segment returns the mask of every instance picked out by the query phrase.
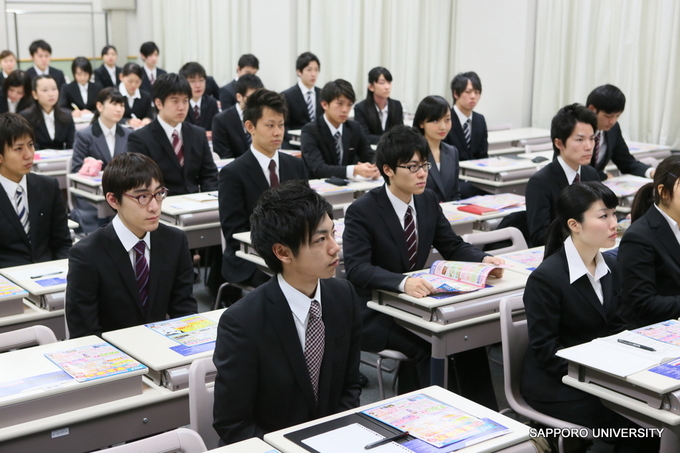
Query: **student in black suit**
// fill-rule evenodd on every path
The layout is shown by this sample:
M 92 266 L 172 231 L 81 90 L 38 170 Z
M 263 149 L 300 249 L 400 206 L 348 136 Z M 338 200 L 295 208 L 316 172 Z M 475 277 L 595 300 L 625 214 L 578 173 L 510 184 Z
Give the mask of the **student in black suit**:
M 43 40 L 37 40 L 32 42 L 29 47 L 29 51 L 34 64 L 31 68 L 27 69 L 26 72 L 33 80 L 40 75 L 50 75 L 56 82 L 59 89 L 66 84 L 66 79 L 62 71 L 53 67 L 49 66 L 52 52 L 51 46 Z
M 365 134 L 371 144 L 377 144 L 382 134 L 387 130 L 397 125 L 403 125 L 403 110 L 400 102 L 389 97 L 391 92 L 392 80 L 392 75 L 385 67 L 374 67 L 368 74 L 368 84 L 366 99 L 358 103 L 354 106 L 355 120 L 361 124 Z
M 457 236 L 444 216 L 434 193 L 425 188 L 428 170 L 431 165 L 428 161 L 429 148 L 423 136 L 407 126 L 396 126 L 383 134 L 376 155 L 376 163 L 386 182 L 382 187 L 370 191 L 350 205 L 346 212 L 343 248 L 347 277 L 354 285 L 363 303 L 371 299 L 371 291 L 377 289 L 401 292 L 420 298 L 433 293 L 434 289 L 426 280 L 403 276 L 404 272 L 423 269 L 433 246 L 448 260 L 469 261 L 502 264 L 503 260 L 483 253 Z M 389 349 L 401 351 L 416 362 L 402 363 L 399 375 L 400 393 L 430 385 L 430 344 L 396 323 L 392 317 L 367 308 L 364 303 L 362 307 L 362 350 L 374 352 Z M 485 347 L 454 355 L 459 391 L 462 395 L 493 408 L 496 404 Z M 410 220 L 417 225 L 417 240 L 411 244 L 413 254 L 409 256 L 409 244 L 405 234 L 410 222 L 404 216 L 411 212 Z M 492 274 L 502 276 L 502 269 L 495 269 Z
M 585 181 L 600 181 L 595 169 L 588 165 L 591 159 L 594 143 L 594 137 L 597 126 L 597 119 L 595 114 L 580 104 L 573 104 L 561 108 L 552 120 L 551 127 L 551 136 L 555 157 L 553 161 L 533 175 L 529 180 L 526 190 L 526 213 L 531 245 L 536 246 L 544 245 L 548 228 L 555 218 L 555 204 L 563 189 L 574 182 Z
M 177 74 L 170 73 L 161 75 L 154 85 L 153 98 L 159 116 L 146 126 L 130 134 L 128 144 L 128 151 L 142 153 L 152 158 L 161 169 L 165 183 L 170 195 L 176 195 L 217 190 L 217 171 L 204 130 L 185 121 L 191 95 L 191 88 L 186 80 Z
M 217 372 L 215 383 L 214 426 L 224 444 L 228 444 L 254 437 L 263 437 L 266 433 L 357 407 L 360 394 L 359 373 L 361 325 L 358 298 L 350 283 L 342 279 L 333 278 L 339 259 L 340 246 L 335 242 L 331 205 L 305 184 L 290 182 L 264 193 L 253 213 L 252 244 L 276 276 L 225 311 L 219 322 L 215 351 L 213 359 Z
M 618 120 L 625 107 L 626 98 L 620 89 L 615 86 L 609 84 L 596 87 L 589 95 L 585 105 L 591 110 L 596 113 L 598 122 L 598 130 L 595 137 L 595 145 L 590 164 L 598 171 L 601 180 L 605 180 L 609 176 L 604 170 L 610 159 L 622 173 L 635 175 L 650 178 L 654 177 L 654 169 L 648 165 L 638 161 L 630 154 L 627 144 L 623 138 Z
M 342 79 L 337 79 L 326 84 L 320 94 L 322 107 L 325 113 L 319 116 L 316 121 L 308 124 L 302 128 L 301 141 L 301 152 L 311 178 L 325 178 L 334 176 L 340 178 L 351 178 L 358 176 L 370 179 L 377 179 L 379 175 L 377 167 L 373 164 L 374 153 L 363 132 L 359 123 L 347 119 L 352 106 L 355 100 L 355 93 L 350 83 Z
M 140 57 L 144 64 L 143 65 L 141 89 L 149 93 L 152 93 L 152 87 L 157 79 L 162 75 L 167 73 L 167 71 L 157 67 L 157 64 L 159 56 L 159 49 L 154 42 L 149 41 L 142 44 L 140 48 Z
M 59 103 L 60 107 L 70 112 L 74 118 L 79 117 L 85 114 L 92 114 L 96 109 L 96 100 L 98 93 L 104 88 L 98 83 L 91 83 L 90 80 L 92 76 L 92 67 L 88 59 L 84 57 L 76 57 L 72 63 L 72 72 L 74 76 L 74 81 L 65 85 L 61 91 Z
M 66 258 L 72 243 L 67 224 L 66 208 L 56 179 L 30 172 L 34 156 L 33 137 L 33 128 L 22 116 L 12 113 L 0 114 L 0 268 L 15 266 Z
M 110 87 L 117 87 L 119 83 L 119 79 L 122 69 L 116 65 L 118 55 L 115 47 L 111 45 L 105 45 L 101 52 L 102 64 L 94 71 L 95 81 L 105 88 Z
M 34 103 L 31 95 L 32 89 L 32 80 L 23 70 L 15 70 L 5 79 L 1 86 L 2 90 L 0 93 L 0 113 L 18 113 L 28 108 Z
M 245 74 L 256 74 L 259 69 L 259 60 L 253 54 L 244 54 L 239 58 L 236 70 L 236 78 L 221 88 L 220 89 L 219 97 L 222 111 L 224 111 L 237 103 L 236 94 L 236 83 L 239 78 L 240 77 Z
M 219 103 L 219 87 L 213 76 L 206 76 L 206 89 L 205 94 L 212 97 Z
M 459 178 L 459 163 L 458 150 L 454 147 L 443 142 L 451 127 L 451 111 L 447 101 L 441 96 L 426 96 L 418 106 L 413 121 L 414 129 L 422 134 L 428 142 L 430 152 L 428 160 L 432 165 L 428 174 L 426 187 L 434 192 L 439 202 L 453 201 L 460 199 Z
M 296 59 L 296 72 L 299 79 L 297 84 L 286 90 L 282 93 L 285 97 L 289 112 L 286 118 L 286 137 L 283 145 L 285 149 L 290 149 L 294 146 L 289 143 L 292 138 L 288 132 L 290 130 L 299 130 L 305 125 L 316 120 L 323 113 L 320 95 L 321 89 L 315 86 L 317 81 L 320 69 L 320 63 L 318 57 L 314 54 L 310 52 L 304 52 Z
M 206 75 L 204 67 L 196 62 L 189 62 L 182 66 L 180 70 L 179 75 L 183 77 L 188 81 L 192 91 L 190 102 L 189 111 L 186 120 L 187 122 L 203 128 L 208 132 L 206 136 L 211 137 L 212 124 L 213 119 L 219 112 L 217 101 L 206 93 Z
M 8 50 L 3 50 L 0 54 L 0 69 L 1 67 L 0 76 L 0 85 L 1 87 L 4 81 L 16 68 L 16 64 L 17 62 L 16 57 L 12 51 Z
M 102 185 L 108 204 L 118 213 L 113 221 L 77 243 L 69 253 L 68 286 L 65 299 L 66 318 L 71 338 L 89 335 L 100 335 L 104 332 L 197 313 L 197 303 L 193 296 L 193 269 L 186 236 L 183 232 L 159 223 L 162 202 L 168 192 L 163 185 L 163 176 L 159 168 L 149 157 L 133 153 L 124 153 L 115 157 L 103 172 Z
M 59 98 L 59 90 L 55 81 L 50 75 L 41 75 L 33 80 L 33 89 L 32 94 L 35 102 L 26 110 L 20 112 L 33 126 L 35 137 L 35 148 L 39 150 L 44 149 L 55 149 L 60 150 L 73 148 L 73 144 L 75 132 L 75 126 L 71 115 L 57 105 Z
M 236 233 L 251 230 L 250 217 L 260 196 L 268 189 L 288 180 L 307 180 L 307 171 L 301 159 L 278 151 L 283 139 L 284 131 L 284 119 L 286 115 L 286 104 L 283 96 L 269 90 L 259 89 L 249 96 L 243 114 L 245 126 L 252 138 L 252 145 L 244 154 L 221 170 L 219 180 L 219 199 L 220 221 L 226 244 L 222 265 L 222 274 L 228 282 L 243 283 L 253 286 L 257 286 L 267 280 L 266 275 L 253 264 L 236 257 L 235 253 L 239 248 L 239 243 L 232 237 Z M 230 297 L 237 298 L 236 292 Z
M 213 118 L 212 133 L 213 131 L 213 151 L 218 154 L 221 158 L 234 158 L 243 154 L 250 148 L 251 138 L 245 127 L 243 119 L 243 112 L 248 98 L 257 90 L 264 87 L 259 77 L 253 74 L 245 74 L 237 80 L 237 85 L 236 97 L 238 101 L 236 105 L 220 113 Z
M 134 63 L 127 63 L 123 68 L 120 75 L 120 82 L 118 86 L 119 92 L 126 98 L 124 120 L 132 127 L 137 129 L 150 123 L 155 116 L 152 104 L 151 93 L 140 89 L 143 73 L 143 71 L 140 66 Z

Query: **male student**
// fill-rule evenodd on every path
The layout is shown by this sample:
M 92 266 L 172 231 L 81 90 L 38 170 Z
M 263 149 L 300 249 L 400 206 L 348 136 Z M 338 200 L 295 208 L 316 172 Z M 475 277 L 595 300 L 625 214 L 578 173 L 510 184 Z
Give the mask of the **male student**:
M 630 153 L 627 144 L 623 138 L 618 120 L 625 107 L 626 98 L 622 91 L 614 85 L 606 84 L 596 88 L 588 95 L 586 106 L 597 115 L 597 131 L 595 137 L 595 143 L 590 163 L 598 172 L 601 180 L 605 180 L 608 176 L 605 172 L 605 166 L 612 160 L 621 173 L 637 175 L 642 177 L 653 178 L 656 169 L 636 160 Z
M 259 69 L 259 60 L 253 54 L 244 54 L 239 58 L 236 70 L 236 78 L 221 88 L 219 96 L 222 110 L 223 111 L 231 107 L 237 103 L 236 94 L 236 83 L 239 78 L 240 77 L 245 74 L 256 74 Z
M 318 57 L 310 52 L 304 52 L 296 59 L 296 72 L 299 79 L 297 84 L 281 93 L 285 96 L 289 111 L 286 121 L 286 142 L 283 144 L 286 149 L 290 148 L 289 142 L 291 137 L 288 133 L 289 130 L 298 130 L 308 123 L 315 121 L 317 117 L 323 114 L 320 95 L 321 89 L 315 86 L 320 70 L 320 63 Z
M 573 183 L 583 181 L 600 181 L 599 176 L 596 170 L 588 165 L 592 157 L 594 145 L 594 138 L 597 127 L 597 118 L 594 112 L 579 104 L 572 104 L 561 108 L 552 120 L 551 127 L 551 139 L 553 143 L 554 157 L 553 161 L 533 175 L 529 180 L 526 190 L 526 208 L 528 228 L 532 247 L 544 245 L 549 226 L 555 218 L 555 205 L 563 189 Z
M 331 205 L 302 182 L 289 182 L 264 193 L 252 215 L 252 244 L 276 276 L 225 311 L 219 322 L 216 345 L 213 360 L 217 369 L 215 384 L 214 427 L 223 442 L 228 444 L 253 437 L 263 437 L 266 433 L 357 407 L 361 390 L 359 383 L 360 337 L 361 328 L 358 298 L 350 283 L 342 279 L 333 278 L 339 259 L 340 246 L 335 242 Z
M 367 308 L 364 303 L 371 299 L 371 290 L 380 289 L 406 293 L 414 297 L 425 297 L 433 292 L 433 288 L 426 280 L 406 276 L 402 273 L 424 268 L 433 246 L 448 260 L 502 264 L 503 260 L 483 253 L 457 236 L 442 212 L 434 192 L 425 188 L 429 169 L 432 164 L 428 162 L 429 146 L 421 134 L 406 126 L 396 126 L 383 134 L 376 151 L 376 164 L 385 180 L 385 185 L 370 191 L 350 205 L 346 212 L 343 248 L 347 277 L 354 285 L 362 301 L 362 350 L 376 352 L 385 349 L 398 350 L 414 360 L 415 366 L 409 362 L 403 363 L 399 375 L 400 393 L 430 385 L 430 344 L 397 324 L 392 317 Z M 493 408 L 496 406 L 485 347 L 454 355 L 459 389 L 462 395 Z M 501 269 L 496 269 L 494 275 L 502 275 Z
M 185 121 L 191 96 L 191 88 L 187 80 L 177 74 L 170 73 L 161 75 L 154 84 L 152 97 L 158 112 L 158 117 L 146 126 L 130 134 L 128 142 L 128 151 L 142 153 L 152 158 L 161 169 L 165 183 L 170 195 L 193 193 L 217 189 L 217 171 L 204 130 Z
M 324 113 L 302 128 L 301 141 L 301 150 L 311 178 L 326 178 L 334 176 L 340 178 L 351 178 L 359 176 L 376 180 L 379 176 L 378 168 L 373 164 L 374 154 L 360 124 L 347 118 L 355 99 L 355 93 L 350 83 L 342 79 L 337 79 L 326 84 L 320 93 L 321 103 Z
M 482 91 L 482 85 L 479 76 L 474 72 L 458 73 L 451 81 L 451 90 L 454 101 L 452 109 L 452 127 L 445 141 L 458 149 L 461 161 L 488 157 L 488 132 L 484 116 L 473 111 L 479 101 Z
M 302 159 L 278 152 L 284 136 L 284 119 L 287 113 L 285 100 L 283 96 L 275 92 L 260 88 L 248 97 L 243 114 L 245 126 L 252 139 L 251 147 L 241 156 L 221 170 L 219 180 L 219 206 L 221 227 L 226 241 L 222 264 L 222 276 L 229 282 L 258 286 L 269 278 L 253 264 L 237 257 L 235 253 L 239 248 L 239 243 L 232 237 L 236 233 L 251 230 L 250 217 L 260 196 L 267 190 L 289 180 L 307 180 L 307 172 Z M 231 297 L 238 298 L 238 294 Z
M 141 89 L 150 93 L 152 92 L 152 87 L 159 76 L 168 72 L 156 66 L 159 58 L 159 48 L 154 42 L 150 41 L 142 44 L 140 48 L 140 57 L 143 62 L 142 68 L 143 69 Z
M 71 338 L 89 335 L 100 335 L 104 332 L 197 313 L 197 303 L 193 296 L 193 269 L 185 233 L 159 223 L 162 201 L 169 192 L 163 185 L 163 176 L 158 166 L 149 157 L 135 153 L 123 153 L 113 158 L 103 173 L 102 186 L 107 202 L 117 213 L 112 222 L 78 242 L 69 253 L 68 284 L 65 301 L 66 318 Z
M 34 156 L 34 134 L 31 126 L 24 117 L 14 113 L 5 113 L 0 115 L 0 268 L 8 267 L 66 258 L 72 243 L 67 224 L 67 215 L 57 180 L 51 177 L 31 173 Z
M 40 75 L 50 75 L 56 82 L 59 89 L 66 83 L 66 80 L 63 72 L 56 68 L 49 66 L 52 52 L 51 46 L 43 40 L 37 40 L 30 43 L 29 50 L 33 62 L 33 66 L 26 70 L 26 74 L 33 79 Z
M 202 65 L 196 62 L 188 62 L 180 70 L 179 74 L 189 82 L 192 94 L 191 95 L 189 110 L 186 120 L 187 122 L 201 127 L 207 131 L 211 131 L 213 118 L 219 113 L 217 102 L 214 98 L 206 94 L 206 72 Z
M 263 88 L 263 85 L 259 77 L 253 74 L 245 74 L 240 77 L 236 84 L 236 92 L 237 104 L 221 112 L 213 118 L 212 130 L 213 150 L 216 153 L 222 158 L 234 158 L 243 154 L 250 148 L 251 138 L 245 127 L 243 119 L 243 114 L 247 99 L 258 89 Z

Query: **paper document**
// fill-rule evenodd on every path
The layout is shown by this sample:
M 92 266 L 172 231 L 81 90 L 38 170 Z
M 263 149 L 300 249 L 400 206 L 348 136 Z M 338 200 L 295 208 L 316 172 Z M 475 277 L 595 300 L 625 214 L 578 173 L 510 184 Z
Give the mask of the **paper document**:
M 354 423 L 337 429 L 302 440 L 303 443 L 316 450 L 320 453 L 345 453 L 364 452 L 364 446 L 380 440 L 385 437 L 358 423 Z M 411 451 L 394 442 L 389 443 L 367 451 L 378 453 L 411 453 Z
M 206 192 L 183 195 L 185 199 L 187 199 L 198 202 L 215 201 L 219 198 L 217 192 Z
M 67 273 L 66 265 L 62 266 L 50 264 L 46 264 L 45 266 L 32 267 L 31 269 L 20 268 L 10 272 L 5 272 L 4 275 L 14 282 L 20 282 L 30 280 L 35 280 L 50 277 L 65 277 Z

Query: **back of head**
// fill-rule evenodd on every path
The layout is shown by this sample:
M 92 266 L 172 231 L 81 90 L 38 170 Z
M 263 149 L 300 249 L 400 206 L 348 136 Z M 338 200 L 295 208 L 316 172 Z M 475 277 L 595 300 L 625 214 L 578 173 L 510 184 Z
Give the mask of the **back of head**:
M 356 98 L 355 93 L 351 84 L 351 83 L 343 79 L 337 79 L 326 84 L 321 91 L 320 96 L 321 101 L 330 104 L 334 100 L 344 96 L 353 103 L 355 102 Z
M 34 140 L 34 133 L 33 128 L 29 122 L 21 115 L 14 113 L 4 113 L 0 115 L 0 154 L 4 156 L 6 149 L 12 148 L 15 142 L 20 139 L 27 136 Z
M 416 110 L 413 121 L 413 128 L 420 133 L 424 135 L 424 129 L 420 125 L 425 122 L 436 121 L 445 116 L 450 110 L 448 102 L 441 96 L 434 95 L 425 97 L 419 104 Z
M 259 70 L 259 61 L 257 57 L 252 54 L 244 54 L 239 58 L 238 63 L 238 68 L 250 67 Z
M 428 143 L 422 134 L 417 132 L 412 128 L 404 125 L 400 125 L 392 128 L 385 132 L 381 137 L 378 143 L 375 158 L 376 165 L 381 174 L 388 185 L 390 184 L 390 179 L 386 174 L 383 167 L 386 165 L 395 172 L 397 167 L 402 164 L 411 160 L 414 154 L 419 154 L 421 162 L 427 160 L 430 152 Z
M 91 64 L 89 60 L 85 57 L 79 56 L 74 59 L 71 66 L 72 73 L 75 77 L 76 69 L 79 69 L 91 76 L 93 72 Z
M 303 52 L 296 60 L 296 71 L 302 71 L 313 61 L 317 63 L 320 70 L 320 62 L 317 56 L 310 52 Z
M 661 206 L 668 205 L 673 199 L 676 185 L 680 176 L 680 155 L 671 155 L 662 161 L 658 166 L 654 175 L 653 182 L 647 184 L 638 190 L 634 198 L 631 210 L 631 221 L 634 222 L 638 219 L 654 204 Z
M 596 88 L 587 96 L 586 106 L 593 106 L 596 111 L 602 111 L 608 114 L 624 112 L 626 99 L 622 91 L 614 85 L 606 84 Z
M 135 63 L 126 63 L 123 67 L 121 73 L 123 77 L 125 77 L 133 74 L 137 76 L 138 76 L 141 80 L 143 75 L 141 66 Z
M 149 42 L 144 42 L 140 47 L 140 54 L 144 56 L 145 57 L 147 57 L 151 55 L 155 52 L 161 53 L 160 52 L 158 46 L 152 41 L 147 41 Z
M 450 86 L 453 98 L 455 98 L 461 95 L 467 88 L 468 82 L 471 82 L 473 89 L 482 92 L 482 86 L 481 81 L 478 75 L 475 72 L 471 71 L 470 72 L 460 73 L 455 76 L 452 80 Z
M 265 108 L 269 108 L 275 112 L 282 114 L 285 120 L 288 112 L 285 98 L 282 94 L 269 90 L 263 89 L 259 89 L 248 97 L 245 108 L 243 112 L 243 122 L 249 121 L 254 125 L 256 125 L 258 120 L 262 118 Z
M 179 73 L 180 76 L 186 79 L 193 78 L 193 77 L 206 78 L 206 72 L 204 68 L 200 63 L 196 62 L 189 62 L 184 64 L 180 70 Z
M 558 139 L 564 144 L 574 131 L 576 124 L 580 122 L 590 124 L 593 129 L 593 133 L 597 131 L 597 118 L 596 114 L 581 104 L 575 103 L 561 108 L 553 118 L 551 124 L 551 139 L 554 152 L 556 156 L 560 154 L 554 140 Z
M 152 87 L 152 100 L 160 99 L 161 103 L 164 103 L 169 96 L 178 95 L 185 95 L 190 99 L 192 94 L 190 85 L 186 79 L 175 73 L 168 73 L 158 76 Z
M 8 91 L 10 87 L 24 87 L 24 96 L 31 96 L 32 86 L 32 81 L 30 77 L 26 72 L 22 70 L 16 69 L 11 73 L 7 76 L 3 82 L 2 88 L 4 95 L 7 95 Z
M 41 39 L 32 42 L 29 47 L 29 52 L 32 57 L 39 49 L 40 49 L 44 50 L 51 54 L 52 53 L 52 49 L 50 45 L 45 41 Z
M 245 74 L 240 76 L 236 83 L 236 93 L 245 96 L 249 90 L 256 90 L 264 87 L 264 86 L 261 80 L 257 75 L 253 74 Z
M 124 193 L 130 190 L 151 185 L 154 179 L 163 186 L 163 178 L 161 170 L 155 162 L 149 157 L 142 154 L 131 152 L 125 152 L 114 157 L 106 167 L 102 176 L 102 185 L 104 193 L 113 193 L 114 197 L 120 204 Z

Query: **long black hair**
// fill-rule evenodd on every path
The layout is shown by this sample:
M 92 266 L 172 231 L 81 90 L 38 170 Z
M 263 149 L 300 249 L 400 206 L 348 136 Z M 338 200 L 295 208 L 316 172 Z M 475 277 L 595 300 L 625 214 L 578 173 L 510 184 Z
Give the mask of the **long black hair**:
M 634 199 L 631 210 L 631 221 L 634 222 L 643 215 L 650 208 L 652 204 L 660 205 L 664 205 L 673 200 L 674 189 L 680 175 L 680 155 L 671 155 L 662 161 L 656 169 L 653 181 L 640 188 Z M 660 190 L 656 189 L 661 186 Z
M 33 105 L 26 110 L 25 116 L 35 128 L 37 124 L 45 122 L 42 112 L 42 107 L 37 99 L 34 99 Z M 71 115 L 59 106 L 59 101 L 53 106 L 55 121 L 62 123 L 69 123 L 71 120 Z M 32 91 L 36 91 L 40 80 L 49 79 L 54 80 L 53 76 L 43 74 L 36 77 L 32 83 Z M 55 82 L 58 92 L 60 92 L 59 86 Z

